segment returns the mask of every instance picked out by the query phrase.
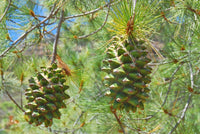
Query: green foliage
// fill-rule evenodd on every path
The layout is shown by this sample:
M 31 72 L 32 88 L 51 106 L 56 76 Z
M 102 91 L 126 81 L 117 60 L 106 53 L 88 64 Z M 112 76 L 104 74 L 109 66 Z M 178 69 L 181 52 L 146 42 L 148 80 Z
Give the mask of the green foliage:
M 0 70 L 1 74 L 0 83 L 0 133 L 20 134 L 25 133 L 35 134 L 44 133 L 115 133 L 119 133 L 122 131 L 119 123 L 111 111 L 109 103 L 110 99 L 104 95 L 108 90 L 104 84 L 106 73 L 101 71 L 103 65 L 102 61 L 106 56 L 107 49 L 111 46 L 111 42 L 120 38 L 116 44 L 121 44 L 128 38 L 127 29 L 127 24 L 134 15 L 134 26 L 131 32 L 132 36 L 137 40 L 145 40 L 147 46 L 151 46 L 147 55 L 153 61 L 147 65 L 152 67 L 151 81 L 148 85 L 150 92 L 148 93 L 149 97 L 144 104 L 144 110 L 139 109 L 135 113 L 118 110 L 117 114 L 126 133 L 168 133 L 173 130 L 175 125 L 174 133 L 181 134 L 196 134 L 200 133 L 199 120 L 200 115 L 199 104 L 199 86 L 200 81 L 199 76 L 199 56 L 200 28 L 199 24 L 200 20 L 200 5 L 198 0 L 137 0 L 135 9 L 133 9 L 133 1 L 116 1 L 112 4 L 107 23 L 100 31 L 86 38 L 78 39 L 80 36 L 89 34 L 101 27 L 105 20 L 108 9 L 104 0 L 92 1 L 94 0 L 45 0 L 41 1 L 33 0 L 12 0 L 9 10 L 0 22 L 0 58 L 1 62 Z M 60 120 L 54 119 L 53 125 L 47 128 L 43 125 L 37 127 L 34 125 L 29 125 L 24 118 L 24 113 L 12 102 L 8 99 L 14 99 L 19 106 L 23 108 L 26 103 L 25 96 L 25 91 L 28 87 L 28 80 L 31 76 L 36 77 L 35 72 L 40 71 L 40 67 L 48 66 L 52 57 L 53 51 L 53 46 L 57 32 L 57 25 L 60 17 L 61 9 L 63 9 L 65 21 L 63 21 L 57 48 L 57 53 L 61 58 L 65 64 L 69 66 L 72 75 L 67 79 L 66 84 L 71 87 L 68 89 L 69 99 L 62 101 L 67 105 L 67 109 L 60 109 L 62 115 Z M 44 23 L 39 25 L 25 36 L 15 43 L 14 41 L 48 16 L 54 4 L 56 12 Z M 2 0 L 0 7 L 0 17 L 2 16 L 9 2 Z M 81 17 L 66 19 L 67 17 L 79 14 L 83 14 Z M 99 9 L 91 14 L 83 15 L 95 9 Z M 155 53 L 156 49 L 159 56 L 151 53 L 151 47 Z M 32 10 L 36 17 L 29 12 Z M 4 54 L 5 50 L 9 52 Z M 12 98 L 8 97 L 9 93 Z M 163 48 L 160 44 L 164 44 Z
M 153 29 L 157 27 L 157 22 L 155 21 L 159 16 L 154 13 L 157 11 L 158 6 L 157 1 L 152 2 L 151 4 L 147 1 L 140 1 L 137 3 L 135 8 L 133 12 L 133 4 L 131 0 L 129 3 L 127 1 L 123 1 L 118 4 L 114 6 L 113 7 L 113 11 L 111 15 L 113 19 L 113 23 L 111 23 L 111 24 L 113 28 L 111 31 L 116 35 L 126 36 L 127 32 L 127 28 L 128 22 L 132 16 L 134 20 L 133 28 L 133 32 L 132 33 L 134 37 L 143 40 L 148 40 L 149 36 L 151 36 L 155 33 L 155 29 Z

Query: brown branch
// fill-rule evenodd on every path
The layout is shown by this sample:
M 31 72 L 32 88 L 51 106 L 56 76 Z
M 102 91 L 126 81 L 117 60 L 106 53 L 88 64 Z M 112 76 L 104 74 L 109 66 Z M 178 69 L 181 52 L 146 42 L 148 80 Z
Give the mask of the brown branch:
M 110 108 L 112 113 L 113 113 L 119 125 L 120 126 L 123 133 L 126 134 L 122 123 L 117 115 L 116 110 L 117 109 L 113 109 L 112 105 Z
M 108 19 L 108 17 L 110 9 L 110 4 L 108 4 L 108 9 L 106 17 L 103 24 L 102 24 L 100 28 L 99 28 L 95 31 L 94 31 L 89 34 L 77 37 L 79 39 L 86 38 L 97 33 L 98 32 L 104 27 Z
M 11 4 L 12 0 L 8 0 L 9 2 L 9 3 L 1 18 L 0 19 L 0 23 L 2 21 L 9 9 Z
M 121 0 L 116 1 L 118 2 L 113 3 L 113 0 L 108 3 L 98 8 L 84 13 L 70 16 L 63 18 L 65 20 L 74 18 L 79 17 L 81 17 L 87 15 L 92 14 L 99 11 L 100 9 L 101 11 L 104 7 L 108 6 L 112 6 L 120 2 Z M 100 28 L 93 32 L 88 35 L 77 37 L 78 38 L 85 38 L 96 33 L 102 29 L 106 23 L 108 17 L 107 16 L 103 24 Z M 37 15 L 35 16 L 45 18 L 46 16 Z M 56 28 L 58 27 L 56 26 L 57 27 L 53 27 L 55 28 L 51 30 L 51 31 L 55 29 Z M 59 19 L 57 17 L 54 18 Z M 49 31 L 47 33 L 51 34 L 49 32 Z
M 123 133 L 126 134 L 122 124 L 119 118 L 116 113 L 117 112 L 113 112 L 114 115 L 117 121 L 120 126 Z
M 5 91 L 6 93 L 13 103 L 23 112 L 25 112 L 25 111 L 14 99 L 6 89 Z
M 200 16 L 200 10 L 191 8 L 192 7 L 187 7 L 188 10 Z
M 57 32 L 54 42 L 53 48 L 53 52 L 51 64 L 53 64 L 55 61 L 57 53 L 57 47 L 59 39 L 61 26 L 63 21 L 64 12 L 63 8 L 60 15 L 60 19 L 58 25 Z
M 56 10 L 54 13 L 55 5 L 56 5 L 55 3 L 49 15 L 42 21 L 36 25 L 32 27 L 26 32 L 23 34 L 11 44 L 11 46 L 6 49 L 6 50 L 1 53 L 0 58 L 4 57 L 12 48 L 22 40 L 32 31 L 36 28 L 40 26 L 40 25 L 44 23 L 50 18 L 51 18 L 51 16 L 55 14 Z
M 44 34 L 48 34 L 54 37 L 57 37 L 52 33 L 50 33 L 58 27 L 57 25 L 56 27 L 55 27 L 49 31 L 45 31 Z

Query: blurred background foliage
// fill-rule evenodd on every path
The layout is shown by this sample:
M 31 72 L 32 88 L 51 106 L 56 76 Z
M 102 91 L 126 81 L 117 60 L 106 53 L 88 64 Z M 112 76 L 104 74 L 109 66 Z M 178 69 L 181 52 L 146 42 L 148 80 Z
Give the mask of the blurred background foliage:
M 124 126 L 126 133 L 140 134 L 170 133 L 179 120 L 182 119 L 179 125 L 173 132 L 179 134 L 196 134 L 200 133 L 200 112 L 199 105 L 200 84 L 199 74 L 200 68 L 199 64 L 200 40 L 200 4 L 198 0 L 137 0 L 135 9 L 133 9 L 132 1 L 121 0 L 117 1 L 93 0 L 14 0 L 2 0 L 0 3 L 0 16 L 2 16 L 9 5 L 9 8 L 5 15 L 0 21 L 0 52 L 2 53 L 11 46 L 13 46 L 6 55 L 0 56 L 1 71 L 1 75 L 0 88 L 0 133 L 18 134 L 63 133 L 70 133 L 109 134 L 122 133 L 119 125 L 114 116 L 110 110 L 109 98 L 104 95 L 107 89 L 104 85 L 104 79 L 105 73 L 101 71 L 102 61 L 104 59 L 107 47 L 111 44 L 114 37 L 126 37 L 126 31 L 127 23 L 135 10 L 135 21 L 134 34 L 137 38 L 145 40 L 150 48 L 150 52 L 149 56 L 154 60 L 150 65 L 154 69 L 151 75 L 152 81 L 149 85 L 150 91 L 150 96 L 148 100 L 145 104 L 145 110 L 139 110 L 135 113 L 128 113 L 119 110 L 118 115 Z M 22 108 L 26 101 L 24 95 L 24 91 L 28 86 L 28 80 L 31 76 L 35 76 L 36 71 L 40 71 L 40 67 L 50 65 L 53 48 L 53 44 L 56 32 L 60 14 L 60 10 L 45 23 L 37 27 L 24 38 L 15 43 L 15 41 L 24 33 L 44 19 L 51 11 L 54 4 L 56 8 L 63 6 L 65 20 L 62 25 L 58 46 L 58 54 L 71 70 L 73 76 L 67 77 L 67 83 L 71 88 L 67 91 L 71 98 L 65 102 L 68 108 L 61 110 L 62 115 L 60 120 L 55 119 L 52 127 L 48 128 L 41 126 L 37 127 L 29 124 L 25 121 L 23 112 L 10 100 L 7 93 L 9 93 Z M 107 3 L 112 2 L 111 7 L 106 25 L 98 32 L 86 38 L 79 39 L 80 36 L 87 35 L 101 27 L 105 20 L 108 9 Z M 87 13 L 96 9 L 100 9 L 95 12 L 79 17 L 68 17 L 74 15 Z M 180 117 L 185 113 L 184 118 Z M 188 103 L 188 108 L 184 111 Z

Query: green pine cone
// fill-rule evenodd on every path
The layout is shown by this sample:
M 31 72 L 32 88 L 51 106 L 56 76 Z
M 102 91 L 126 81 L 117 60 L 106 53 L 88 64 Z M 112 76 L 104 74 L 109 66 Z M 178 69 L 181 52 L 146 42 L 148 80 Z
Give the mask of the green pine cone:
M 113 108 L 113 109 L 120 110 L 124 109 L 128 112 L 131 111 L 136 112 L 137 108 L 144 109 L 144 105 L 143 103 L 147 100 L 149 96 L 148 95 L 149 89 L 147 88 L 147 84 L 151 82 L 151 77 L 148 75 L 151 73 L 151 69 L 148 65 L 148 63 L 152 61 L 146 57 L 148 52 L 146 47 L 144 46 L 143 41 L 136 41 L 132 42 L 131 38 L 129 41 L 125 41 L 124 43 L 120 44 L 112 44 L 107 50 L 106 57 L 103 62 L 104 66 L 102 67 L 102 71 L 106 72 L 107 74 L 104 79 L 105 79 L 106 86 L 109 87 L 109 91 L 107 91 L 106 95 L 111 97 L 111 102 L 110 102 Z
M 40 72 L 37 73 L 36 77 L 31 77 L 29 80 L 29 86 L 30 88 L 25 89 L 25 95 L 28 103 L 25 106 L 26 110 L 24 114 L 25 114 L 25 118 L 29 123 L 30 124 L 35 123 L 36 127 L 44 123 L 45 126 L 47 127 L 51 126 L 53 122 L 53 118 L 60 119 L 61 115 L 59 111 L 60 108 L 66 108 L 66 104 L 62 101 L 70 98 L 70 96 L 64 92 L 70 87 L 66 85 L 65 86 L 66 79 L 65 81 L 65 76 L 62 72 L 62 69 L 58 68 L 56 64 L 54 62 L 51 67 L 45 68 L 47 67 L 42 67 Z

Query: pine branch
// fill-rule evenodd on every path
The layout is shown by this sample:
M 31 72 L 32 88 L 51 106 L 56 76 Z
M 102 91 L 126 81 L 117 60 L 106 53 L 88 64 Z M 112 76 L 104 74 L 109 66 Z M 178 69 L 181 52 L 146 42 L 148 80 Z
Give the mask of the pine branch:
M 108 17 L 110 9 L 110 4 L 108 4 L 108 9 L 106 17 L 103 23 L 100 28 L 99 28 L 95 31 L 94 31 L 89 34 L 77 37 L 79 39 L 86 38 L 97 33 L 98 32 L 104 27 L 108 19 Z
M 176 129 L 185 116 L 187 110 L 191 101 L 192 97 L 192 92 L 191 94 L 190 92 L 189 97 L 187 101 L 187 103 L 186 103 L 181 115 L 180 119 L 178 121 L 169 133 L 170 134 L 172 134 Z M 191 68 L 191 63 L 189 63 L 190 71 L 191 84 L 191 88 L 195 87 L 194 86 L 193 75 L 192 66 Z
M 156 115 L 154 114 L 155 115 L 150 115 L 144 118 L 131 118 L 131 120 L 146 120 L 146 121 L 150 119 Z
M 75 122 L 74 121 L 73 127 L 75 127 L 75 125 L 79 122 L 80 118 L 84 115 L 85 111 L 82 111 L 81 113 Z M 73 129 L 72 132 L 72 134 L 74 134 L 77 129 Z
M 110 1 L 110 2 L 98 8 L 84 13 L 70 16 L 64 18 L 65 20 L 74 18 L 79 17 L 80 17 L 91 14 L 95 13 L 100 10 L 101 10 L 105 7 L 111 8 L 109 7 L 115 4 L 119 3 L 119 1 L 120 1 L 122 0 L 117 1 L 117 2 L 113 3 L 113 0 Z
M 23 112 L 25 112 L 25 111 L 15 100 L 5 88 L 5 91 L 8 96 L 13 103 Z M 2 62 L 1 65 L 1 81 L 3 89 L 5 86 L 4 79 L 5 81 L 4 77 L 4 74 L 2 68 Z
M 120 126 L 123 133 L 126 134 L 122 124 L 119 118 L 116 113 L 116 111 L 114 112 L 113 113 L 117 121 Z
M 73 19 L 74 18 L 81 17 L 91 14 L 93 14 L 101 10 L 103 10 L 103 8 L 108 7 L 108 5 L 112 6 L 120 2 L 121 0 L 116 1 L 118 2 L 114 2 L 113 0 L 108 3 L 102 6 L 100 6 L 100 7 L 90 11 L 79 14 L 74 15 L 66 17 L 64 17 L 64 20 Z M 46 16 L 38 15 L 36 15 L 37 17 L 46 18 Z
M 161 106 L 162 108 L 164 106 L 166 102 L 170 91 L 172 86 L 172 81 L 173 83 L 174 76 L 182 66 L 184 64 L 183 63 L 179 64 L 179 65 L 173 73 L 170 80 L 168 90 L 166 95 L 164 101 Z
M 14 46 L 20 42 L 31 32 L 42 24 L 46 22 L 47 20 L 51 18 L 51 16 L 55 14 L 56 12 L 60 7 L 54 12 L 54 10 L 56 5 L 55 3 L 49 15 L 42 21 L 36 25 L 32 27 L 23 34 L 10 45 L 10 47 L 9 47 L 4 51 L 1 53 L 0 58 L 4 57 Z
M 189 61 L 188 66 L 189 64 L 190 78 L 190 86 L 193 90 L 194 86 L 194 74 L 192 69 L 191 56 L 191 51 L 192 41 L 193 31 L 191 35 L 189 38 L 188 38 L 190 50 L 188 51 L 189 57 Z M 182 111 L 182 113 L 180 118 L 175 125 L 168 134 L 172 134 L 176 129 L 185 116 L 187 110 L 188 110 L 190 102 L 191 102 L 192 98 L 192 93 L 189 93 L 189 96 L 184 108 Z
M 11 4 L 12 0 L 7 0 L 9 1 L 8 5 L 1 18 L 0 19 L 0 23 L 2 21 L 9 9 Z
M 57 32 L 54 42 L 53 48 L 53 52 L 51 64 L 53 64 L 55 61 L 57 53 L 57 47 L 59 39 L 61 27 L 63 20 L 64 12 L 63 8 L 60 15 L 60 20 L 58 24 Z
M 85 112 L 86 111 L 82 111 L 81 113 L 75 122 L 74 121 L 73 127 L 75 127 L 75 126 L 78 122 Z
M 14 99 L 6 89 L 5 91 L 6 93 L 13 103 L 23 112 L 25 112 L 25 111 Z
M 122 123 L 117 115 L 116 110 L 112 108 L 112 105 L 110 108 L 112 113 L 113 113 L 119 125 L 120 126 L 123 133 L 126 134 Z
M 133 8 L 132 6 L 133 10 L 133 15 L 135 13 L 135 9 L 137 1 L 138 0 L 132 0 Z

